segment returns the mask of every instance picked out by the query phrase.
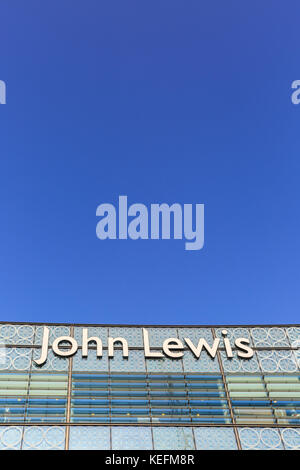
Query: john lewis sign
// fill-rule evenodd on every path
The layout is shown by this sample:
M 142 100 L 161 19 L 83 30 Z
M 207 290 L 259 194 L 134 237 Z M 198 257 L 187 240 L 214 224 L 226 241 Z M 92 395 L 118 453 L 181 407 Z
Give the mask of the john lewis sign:
M 154 350 L 151 346 L 148 332 L 146 328 L 142 328 L 144 354 L 146 358 L 161 358 L 166 357 L 178 359 L 183 357 L 186 349 L 190 350 L 198 360 L 203 350 L 205 351 L 214 359 L 219 348 L 223 348 L 228 358 L 232 358 L 236 356 L 243 359 L 250 359 L 254 354 L 253 350 L 249 345 L 249 339 L 245 338 L 236 338 L 233 345 L 227 337 L 227 330 L 222 330 L 222 338 L 215 338 L 210 344 L 203 338 L 199 337 L 197 344 L 187 337 L 182 341 L 177 338 L 169 338 L 163 341 L 161 347 Z M 52 348 L 53 352 L 58 356 L 63 357 L 70 357 L 78 352 L 79 346 L 75 338 L 68 336 L 62 336 L 57 338 L 53 341 Z M 96 345 L 96 353 L 98 358 L 101 358 L 103 354 L 103 347 L 102 340 L 96 336 L 88 337 L 88 328 L 82 328 L 82 343 L 81 354 L 83 358 L 87 358 L 89 345 Z M 122 355 L 125 359 L 129 357 L 129 351 L 130 347 L 125 337 L 108 337 L 107 341 L 108 347 L 108 358 L 114 357 L 115 346 L 122 346 Z M 33 360 L 37 365 L 42 366 L 47 360 L 49 345 L 49 328 L 44 326 L 42 345 L 40 357 Z M 67 349 L 65 345 L 66 341 L 70 345 Z

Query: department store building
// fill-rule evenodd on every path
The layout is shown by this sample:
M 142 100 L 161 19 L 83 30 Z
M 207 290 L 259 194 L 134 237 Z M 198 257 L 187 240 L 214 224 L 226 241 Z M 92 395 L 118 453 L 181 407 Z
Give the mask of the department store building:
M 157 450 L 228 449 L 300 449 L 300 325 L 212 326 L 89 325 L 0 323 L 0 449 L 153 449 Z

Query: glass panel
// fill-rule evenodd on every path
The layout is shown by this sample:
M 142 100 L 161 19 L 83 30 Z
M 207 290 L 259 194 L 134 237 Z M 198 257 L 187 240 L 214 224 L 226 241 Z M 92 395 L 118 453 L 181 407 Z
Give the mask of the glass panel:
M 0 374 L 0 422 L 14 422 L 29 421 L 33 421 L 33 415 L 35 420 L 39 417 L 47 421 L 59 420 L 61 421 L 65 419 L 66 400 L 59 399 L 58 396 L 67 396 L 67 375 L 60 374 L 44 374 L 32 373 L 30 381 L 28 373 L 20 374 L 11 373 L 9 374 Z M 50 396 L 54 397 L 51 399 L 32 399 L 31 396 Z
M 242 449 L 247 450 L 253 450 L 251 449 L 260 450 L 270 450 L 283 449 L 283 447 L 279 431 L 277 429 L 269 428 L 239 428 L 239 435 L 242 447 Z
M 33 360 L 32 363 L 32 370 L 35 371 L 43 371 L 47 370 L 52 371 L 66 371 L 68 370 L 69 362 L 69 358 L 61 357 L 55 355 L 52 350 L 49 349 L 47 357 L 47 361 L 42 366 L 38 366 Z M 33 353 L 33 358 L 35 359 L 39 359 L 41 354 L 41 350 L 39 349 L 35 349 Z
M 57 325 L 59 326 L 54 326 L 44 325 L 49 328 L 49 344 L 52 345 L 53 341 L 57 338 L 61 336 L 70 336 L 70 328 L 69 326 L 65 326 Z M 36 328 L 36 332 L 34 344 L 37 345 L 41 345 L 42 343 L 44 331 L 44 326 L 37 326 Z
M 287 383 L 287 384 L 292 383 L 300 383 L 300 376 L 295 375 L 291 376 L 283 375 L 270 375 L 272 376 L 265 375 L 264 377 L 264 381 L 268 383 L 278 383 L 282 384 Z
M 6 449 L 7 450 L 20 450 L 21 446 L 22 434 L 23 428 L 18 426 L 10 426 L 8 427 L 4 426 L 0 426 L 0 449 L 2 450 Z
M 276 351 L 257 351 L 258 358 L 263 372 L 271 373 L 282 372 L 290 373 L 298 371 L 297 363 L 293 351 L 280 350 Z
M 255 347 L 289 347 L 290 345 L 284 328 L 275 327 L 269 328 L 263 328 L 252 328 L 251 333 L 253 341 Z
M 234 348 L 235 344 L 235 340 L 238 338 L 245 338 L 249 340 L 250 342 L 250 346 L 252 346 L 252 341 L 249 329 L 240 327 L 241 328 L 230 328 L 225 327 L 221 328 L 217 328 L 215 329 L 215 333 L 217 338 L 221 338 L 220 345 L 221 348 L 224 348 L 224 344 L 222 341 L 223 336 L 221 331 L 226 330 L 227 332 L 227 337 L 230 341 L 231 347 Z
M 123 358 L 121 350 L 114 350 L 114 357 L 109 359 L 110 365 L 110 371 L 113 372 L 126 371 L 141 372 L 145 372 L 145 362 L 144 355 L 143 351 L 135 351 L 137 350 L 129 351 L 129 358 Z
M 291 383 L 286 384 L 284 383 L 278 384 L 280 383 L 275 383 L 277 384 L 267 384 L 267 386 L 266 386 L 269 391 L 284 391 L 299 392 L 300 390 L 300 383 L 295 384 Z
M 191 351 L 185 351 L 183 359 L 183 365 L 185 373 L 196 372 L 200 373 L 205 372 L 220 373 L 220 370 L 218 361 L 217 356 L 213 359 L 205 350 L 202 350 L 200 358 L 196 358 Z
M 260 391 L 254 392 L 244 392 L 240 391 L 238 392 L 230 392 L 230 397 L 235 398 L 239 397 L 252 398 L 267 398 L 268 396 L 267 392 L 258 392 Z
M 87 358 L 83 358 L 80 349 L 73 358 L 73 371 L 87 371 L 108 372 L 108 364 L 107 351 L 103 350 L 103 357 L 97 357 L 97 351 L 89 349 Z
M 151 431 L 151 427 L 127 427 L 120 426 L 116 427 L 112 427 L 111 431 L 112 433 L 112 450 L 123 450 L 127 449 L 132 450 L 153 450 Z
M 226 373 L 239 373 L 243 372 L 248 373 L 252 373 L 254 374 L 260 372 L 260 368 L 255 353 L 251 359 L 244 359 L 235 357 L 228 359 L 225 352 L 221 351 L 220 353 L 223 365 L 224 371 Z
M 29 370 L 30 368 L 32 353 L 32 348 L 10 348 L 1 348 L 0 359 L 0 370 L 17 370 L 22 371 Z
M 233 382 L 233 377 L 226 377 L 229 393 L 232 400 L 232 407 L 238 424 L 252 424 L 256 422 L 261 424 L 270 422 L 280 424 L 298 424 L 300 416 L 298 413 L 297 396 L 299 401 L 299 410 L 300 408 L 300 390 L 298 393 L 299 380 L 299 376 L 277 376 L 252 377 L 256 382 L 248 382 L 249 376 L 245 376 L 244 381 L 241 376 L 237 376 Z M 280 398 L 285 398 L 288 400 L 280 400 Z M 239 384 L 238 381 L 244 382 Z M 240 400 L 235 399 L 240 397 Z
M 181 373 L 183 372 L 182 361 L 181 359 L 171 359 L 167 357 L 164 357 L 160 358 L 146 359 L 146 363 L 147 371 L 150 372 L 172 372 L 177 373 L 175 372 Z
M 178 328 L 178 338 L 184 343 L 185 347 L 186 345 L 184 341 L 184 338 L 188 338 L 197 346 L 198 343 L 200 338 L 204 338 L 208 343 L 210 346 L 213 342 L 213 339 L 212 332 L 210 328 Z
M 286 329 L 289 338 L 291 346 L 299 348 L 300 346 L 300 327 L 291 327 Z
M 228 386 L 228 390 L 231 391 L 238 391 L 236 390 L 245 391 L 265 391 L 265 385 L 262 383 L 251 383 L 245 384 L 246 383 L 240 384 L 242 383 L 238 383 L 232 384 L 234 383 L 229 383 Z
M 230 422 L 228 406 L 220 376 L 190 376 L 188 380 L 182 375 L 141 375 L 113 374 L 108 377 L 102 374 L 88 376 L 84 374 L 73 374 L 72 387 L 72 418 L 85 422 L 88 420 L 97 419 L 99 415 L 104 415 L 113 422 L 130 422 L 139 421 L 144 422 L 152 418 L 152 422 L 181 422 L 184 418 L 184 422 L 190 422 L 192 417 L 197 422 L 221 422 Z M 199 387 L 201 392 L 197 391 Z M 221 419 L 220 416 L 226 417 Z
M 157 347 L 162 348 L 163 343 L 165 339 L 172 338 L 178 338 L 177 332 L 176 328 L 162 328 L 156 327 L 158 328 L 146 328 L 147 332 L 148 331 L 150 347 Z
M 12 325 L 6 324 L 8 325 L 0 325 L 0 344 L 13 345 L 19 344 L 24 345 L 32 345 L 33 343 L 34 335 L 35 331 L 35 327 L 31 325 Z
M 88 338 L 91 337 L 97 337 L 101 339 L 102 343 L 103 346 L 107 346 L 108 328 L 104 327 L 96 327 L 88 326 Z M 74 337 L 76 340 L 79 346 L 82 346 L 82 333 L 83 327 L 75 327 L 74 330 Z M 91 342 L 88 347 L 92 347 L 92 346 L 96 347 L 96 343 L 95 342 Z
M 194 432 L 196 447 L 199 450 L 237 450 L 237 445 L 233 429 L 231 428 L 219 428 L 215 427 L 211 428 L 207 427 L 199 428 L 194 428 Z
M 252 376 L 246 375 L 242 376 L 242 375 L 235 376 L 231 376 L 227 375 L 226 378 L 226 380 L 228 384 L 233 383 L 237 383 L 242 384 L 242 383 L 246 384 L 255 383 L 263 383 L 263 379 L 264 380 L 262 376 Z
M 32 426 L 24 428 L 24 433 L 22 446 L 22 450 L 36 449 L 47 450 L 63 450 L 65 447 L 65 427 L 47 426 Z
M 291 429 L 282 429 L 280 430 L 283 443 L 286 450 L 300 450 L 300 430 L 298 429 L 293 429 L 289 428 Z
M 69 447 L 70 450 L 110 450 L 110 428 L 107 426 L 70 426 Z
M 114 338 L 118 337 L 122 337 L 126 339 L 128 343 L 129 347 L 143 347 L 143 345 L 142 328 L 126 327 L 110 327 L 109 330 L 109 336 Z
M 153 427 L 152 431 L 153 433 L 154 449 L 159 450 L 188 450 L 195 449 L 194 441 L 191 427 L 168 427 L 167 429 L 164 427 Z
M 271 392 L 270 390 L 269 394 L 270 398 L 287 398 L 291 399 L 300 398 L 300 392 L 287 391 L 275 392 Z

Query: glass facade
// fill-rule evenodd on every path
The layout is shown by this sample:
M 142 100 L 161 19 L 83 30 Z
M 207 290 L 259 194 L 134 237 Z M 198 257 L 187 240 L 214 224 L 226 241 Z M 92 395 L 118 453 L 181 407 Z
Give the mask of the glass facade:
M 211 344 L 215 338 L 221 338 L 224 327 L 233 346 L 236 338 L 247 338 L 254 351 L 253 358 L 228 357 L 222 344 L 214 359 L 203 349 L 199 359 L 186 347 L 182 358 L 176 359 L 167 357 L 145 358 L 141 326 L 88 326 L 88 336 L 101 338 L 103 345 L 102 357 L 97 357 L 96 343 L 90 343 L 87 357 L 82 357 L 82 325 L 49 325 L 49 349 L 46 363 L 39 367 L 33 360 L 41 356 L 43 325 L 0 324 L 0 449 L 204 449 L 300 449 L 300 326 L 204 327 L 147 327 L 152 350 L 161 351 L 163 341 L 169 338 L 190 338 L 196 345 L 200 337 Z M 51 345 L 59 336 L 71 336 L 78 342 L 79 350 L 71 357 L 60 357 L 53 352 Z M 122 344 L 116 343 L 113 357 L 108 356 L 107 336 L 126 338 L 129 346 L 129 358 L 122 357 Z

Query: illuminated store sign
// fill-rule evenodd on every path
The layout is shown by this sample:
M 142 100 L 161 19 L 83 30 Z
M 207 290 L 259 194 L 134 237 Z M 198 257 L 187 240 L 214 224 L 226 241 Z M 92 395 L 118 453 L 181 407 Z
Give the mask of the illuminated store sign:
M 188 337 L 184 338 L 184 342 L 177 338 L 169 338 L 163 341 L 161 348 L 152 348 L 150 342 L 148 332 L 146 328 L 142 328 L 144 351 L 145 358 L 161 358 L 166 357 L 178 359 L 183 357 L 186 349 L 190 350 L 198 360 L 203 349 L 214 359 L 219 348 L 224 349 L 228 358 L 233 358 L 235 354 L 240 358 L 245 359 L 249 359 L 253 357 L 254 353 L 253 349 L 249 346 L 250 341 L 246 338 L 236 338 L 233 345 L 227 337 L 227 330 L 222 330 L 222 338 L 216 338 L 209 344 L 205 339 L 200 337 L 197 344 L 192 341 Z M 68 336 L 62 336 L 55 339 L 51 347 L 53 351 L 57 356 L 64 357 L 70 357 L 77 353 L 79 346 L 75 338 Z M 97 352 L 97 357 L 101 359 L 103 352 L 103 347 L 102 340 L 96 336 L 88 337 L 88 328 L 82 328 L 82 347 L 81 353 L 83 358 L 88 358 L 88 347 L 96 344 Z M 123 358 L 128 358 L 130 346 L 125 338 L 121 337 L 108 337 L 108 358 L 114 357 L 114 348 L 121 345 Z M 42 366 L 47 360 L 49 345 L 49 327 L 44 327 L 42 346 L 40 358 L 33 360 L 37 365 Z M 70 344 L 67 349 L 65 343 Z

